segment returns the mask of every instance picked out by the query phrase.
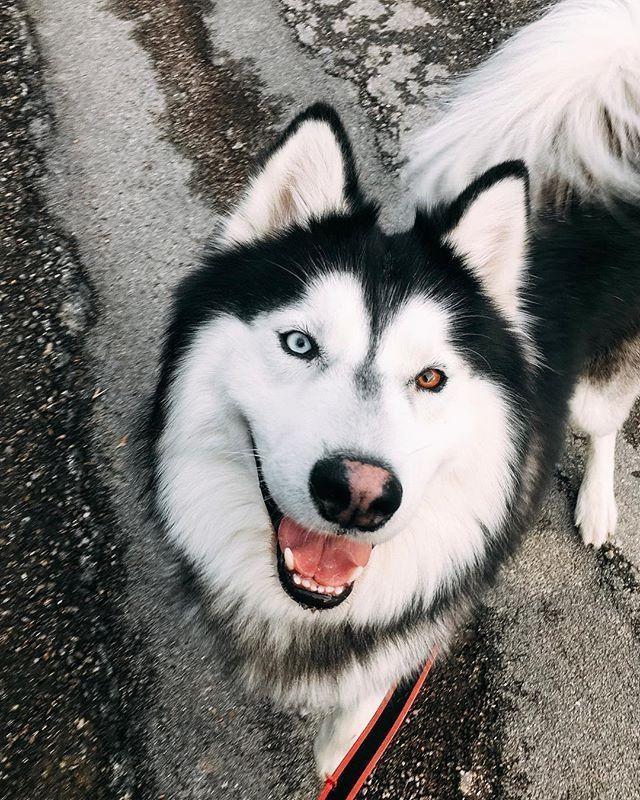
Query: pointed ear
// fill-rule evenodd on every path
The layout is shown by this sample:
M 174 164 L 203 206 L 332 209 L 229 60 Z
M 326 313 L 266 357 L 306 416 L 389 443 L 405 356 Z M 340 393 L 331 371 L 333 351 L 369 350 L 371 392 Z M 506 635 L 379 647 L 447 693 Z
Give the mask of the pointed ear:
M 502 311 L 511 317 L 517 312 L 519 304 L 519 290 L 525 273 L 528 232 L 529 202 L 528 174 L 523 161 L 511 161 L 497 165 L 472 183 L 454 202 L 445 213 L 446 224 L 443 238 L 464 261 Z
M 245 195 L 223 225 L 222 244 L 244 243 L 279 232 L 295 225 L 304 225 L 311 220 L 332 213 L 348 213 L 359 198 L 353 153 L 344 128 L 336 112 L 327 105 L 317 104 L 310 107 L 293 120 L 268 155 L 261 169 L 253 179 Z

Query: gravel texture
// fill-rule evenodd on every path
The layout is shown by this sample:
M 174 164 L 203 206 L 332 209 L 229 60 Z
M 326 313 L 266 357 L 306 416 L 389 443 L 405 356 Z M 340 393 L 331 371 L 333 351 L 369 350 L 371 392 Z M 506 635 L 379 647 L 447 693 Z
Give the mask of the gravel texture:
M 93 293 L 79 265 L 75 242 L 63 233 L 45 204 L 40 186 L 51 118 L 41 88 L 42 64 L 34 35 L 22 7 L 10 2 L 0 8 L 0 72 L 2 79 L 0 126 L 0 171 L 3 186 L 0 291 L 0 358 L 2 365 L 2 401 L 0 408 L 0 605 L 2 612 L 0 659 L 3 745 L 0 766 L 0 795 L 9 798 L 98 798 L 125 797 L 143 771 L 139 743 L 131 737 L 130 713 L 143 696 L 132 669 L 136 646 L 124 627 L 118 606 L 125 586 L 122 546 L 112 536 L 113 517 L 87 432 L 88 408 L 97 392 L 82 352 L 82 341 L 96 312 Z

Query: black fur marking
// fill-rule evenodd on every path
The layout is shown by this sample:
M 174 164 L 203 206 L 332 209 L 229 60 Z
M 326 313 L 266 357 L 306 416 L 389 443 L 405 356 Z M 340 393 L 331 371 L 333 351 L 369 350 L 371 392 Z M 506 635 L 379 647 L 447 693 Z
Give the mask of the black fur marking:
M 378 397 L 381 387 L 381 382 L 380 377 L 374 366 L 373 354 L 366 358 L 360 366 L 356 370 L 354 376 L 354 381 L 359 395 L 364 399 L 369 399 L 373 400 Z

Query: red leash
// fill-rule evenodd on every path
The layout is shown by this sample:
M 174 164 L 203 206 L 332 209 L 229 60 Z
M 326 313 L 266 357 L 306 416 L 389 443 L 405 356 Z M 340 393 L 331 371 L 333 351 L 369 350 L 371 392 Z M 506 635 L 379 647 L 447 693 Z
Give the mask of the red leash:
M 331 776 L 327 778 L 318 800 L 353 800 L 375 767 L 396 734 L 419 693 L 433 664 L 435 657 L 434 650 L 414 684 L 400 685 L 388 693 L 363 731 Z

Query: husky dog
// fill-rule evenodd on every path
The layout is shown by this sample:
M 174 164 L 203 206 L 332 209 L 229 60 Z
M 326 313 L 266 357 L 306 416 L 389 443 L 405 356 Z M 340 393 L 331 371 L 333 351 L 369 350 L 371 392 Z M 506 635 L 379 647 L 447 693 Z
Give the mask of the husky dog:
M 326 713 L 314 746 L 319 774 L 331 773 L 391 685 L 418 669 L 436 645 L 442 649 L 536 516 L 570 419 L 589 436 L 589 452 L 575 517 L 584 542 L 599 548 L 617 525 L 613 481 L 615 437 L 640 390 L 640 4 L 635 0 L 567 0 L 525 29 L 457 87 L 445 115 L 417 139 L 407 173 L 419 204 L 412 229 L 387 236 L 376 223 L 376 207 L 362 195 L 348 137 L 335 111 L 321 104 L 309 108 L 290 124 L 227 219 L 203 264 L 178 287 L 149 425 L 154 501 L 168 537 L 199 578 L 205 604 L 232 672 L 245 684 L 287 706 L 311 707 Z

